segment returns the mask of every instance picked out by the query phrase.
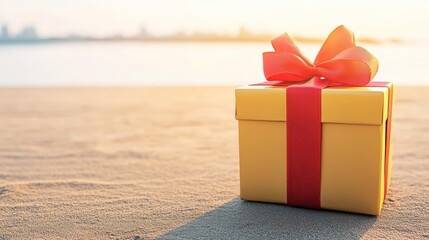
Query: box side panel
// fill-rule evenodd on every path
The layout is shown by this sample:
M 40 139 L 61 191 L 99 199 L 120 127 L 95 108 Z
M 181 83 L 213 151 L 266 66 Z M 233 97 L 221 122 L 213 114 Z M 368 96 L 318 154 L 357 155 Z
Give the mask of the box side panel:
M 387 152 L 388 156 L 388 160 L 387 173 L 387 192 L 390 187 L 391 179 L 392 162 L 392 138 L 390 138 L 390 148 L 388 154 Z
M 391 113 L 390 119 L 387 119 L 387 121 L 390 121 L 390 129 L 385 130 L 388 131 L 390 131 L 390 136 L 389 143 L 388 143 L 390 146 L 387 153 L 388 155 L 388 164 L 387 169 L 388 167 L 387 186 L 387 193 L 390 186 L 391 179 L 392 159 L 392 139 L 393 119 L 393 107 L 395 100 L 396 96 L 396 88 L 394 84 L 392 83 L 390 83 L 391 93 L 392 94 L 391 98 L 392 98 L 390 103 L 391 105 L 389 106 Z
M 384 169 L 385 135 L 385 124 L 378 126 L 373 126 L 342 124 L 323 124 L 322 129 L 323 133 L 322 138 L 322 166 L 321 189 L 321 206 L 323 208 L 362 213 L 374 215 L 379 215 L 384 198 Z
M 240 194 L 242 199 L 247 200 L 280 203 L 286 203 L 286 126 L 285 122 L 252 121 L 239 120 L 239 140 L 240 162 Z

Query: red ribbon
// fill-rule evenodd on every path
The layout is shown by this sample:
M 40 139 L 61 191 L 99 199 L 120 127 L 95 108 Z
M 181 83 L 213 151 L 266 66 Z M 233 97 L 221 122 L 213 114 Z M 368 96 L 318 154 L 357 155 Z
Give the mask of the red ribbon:
M 356 46 L 353 33 L 343 26 L 338 26 L 328 37 L 318 54 L 313 64 L 305 57 L 287 34 L 284 34 L 271 41 L 276 52 L 267 52 L 263 53 L 264 72 L 266 79 L 274 83 L 267 85 L 291 85 L 286 88 L 287 118 L 287 200 L 289 205 L 313 208 L 320 208 L 321 154 L 321 91 L 324 87 L 341 85 L 354 86 L 366 86 L 378 71 L 378 60 L 364 48 Z
M 330 86 L 340 85 L 359 86 L 365 86 L 375 75 L 378 69 L 378 61 L 373 55 L 363 48 L 355 45 L 355 41 L 353 33 L 343 26 L 339 26 L 329 35 L 318 54 L 313 64 L 303 55 L 290 37 L 286 33 L 271 41 L 276 52 L 267 52 L 263 53 L 264 71 L 265 76 L 268 81 L 277 80 L 292 82 L 298 82 L 307 81 L 314 77 L 322 77 L 322 80 L 315 80 L 313 85 Z

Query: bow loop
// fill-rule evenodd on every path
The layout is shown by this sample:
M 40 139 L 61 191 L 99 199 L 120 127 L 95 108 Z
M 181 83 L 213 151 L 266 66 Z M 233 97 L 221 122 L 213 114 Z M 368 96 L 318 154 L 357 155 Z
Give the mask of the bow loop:
M 334 30 L 328 37 L 322 46 L 314 62 L 316 64 L 327 61 L 333 58 L 338 54 L 343 51 L 347 49 L 355 46 L 355 41 L 354 34 L 349 30 L 345 26 L 341 25 Z
M 280 80 L 293 82 L 306 80 L 310 78 L 314 75 L 314 65 L 309 66 L 303 59 L 296 55 L 291 53 L 285 52 L 267 52 L 263 54 L 264 70 L 265 76 L 267 80 Z
M 307 65 L 311 66 L 314 64 L 304 56 L 296 45 L 292 39 L 288 34 L 284 33 L 271 41 L 273 47 L 276 52 L 286 52 L 291 53 L 301 58 Z
M 334 60 L 337 59 L 352 59 L 361 61 L 365 63 L 370 67 L 371 73 L 371 79 L 375 76 L 378 70 L 378 62 L 377 58 L 370 53 L 370 52 L 363 48 L 358 46 L 357 46 L 350 48 L 343 51 L 333 58 Z
M 306 81 L 314 77 L 321 77 L 327 82 L 323 85 L 337 85 L 364 86 L 370 82 L 377 72 L 378 68 L 378 62 L 376 58 L 364 48 L 355 46 L 355 41 L 353 33 L 345 27 L 341 25 L 334 30 L 328 37 L 317 56 L 313 65 L 301 52 L 290 37 L 286 33 L 272 40 L 272 45 L 276 52 L 266 52 L 263 54 L 264 72 L 266 79 L 270 81 L 277 80 L 291 82 Z

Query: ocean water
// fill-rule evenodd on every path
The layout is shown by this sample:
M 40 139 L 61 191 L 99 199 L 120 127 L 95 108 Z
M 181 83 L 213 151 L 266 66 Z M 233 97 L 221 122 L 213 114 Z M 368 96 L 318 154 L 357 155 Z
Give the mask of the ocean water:
M 273 51 L 270 43 L 245 43 L 143 42 L 128 43 L 120 42 L 100 43 L 94 42 L 68 43 L 32 44 L 0 45 L 0 87 L 89 86 L 154 86 L 195 85 L 239 85 L 262 82 L 264 78 L 262 68 L 262 51 Z M 427 74 L 429 66 L 429 43 L 362 45 L 378 57 L 380 64 L 379 72 L 374 81 L 392 81 L 404 85 L 429 85 L 429 78 Z M 314 58 L 320 48 L 320 44 L 297 44 L 310 59 Z

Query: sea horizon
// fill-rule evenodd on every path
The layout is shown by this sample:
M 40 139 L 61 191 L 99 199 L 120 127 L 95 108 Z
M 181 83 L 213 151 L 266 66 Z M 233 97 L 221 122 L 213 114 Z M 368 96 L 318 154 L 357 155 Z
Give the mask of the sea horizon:
M 270 42 L 120 42 L 63 42 L 52 44 L 34 44 L 0 45 L 0 87 L 125 87 L 148 86 L 235 86 L 256 83 L 265 81 L 262 66 L 262 52 L 273 51 Z M 425 56 L 429 54 L 429 43 L 401 44 L 358 44 L 366 48 L 379 59 L 379 71 L 374 81 L 391 81 L 401 85 L 429 85 L 424 74 L 429 61 Z M 322 44 L 316 43 L 297 43 L 298 46 L 309 59 L 314 59 Z

